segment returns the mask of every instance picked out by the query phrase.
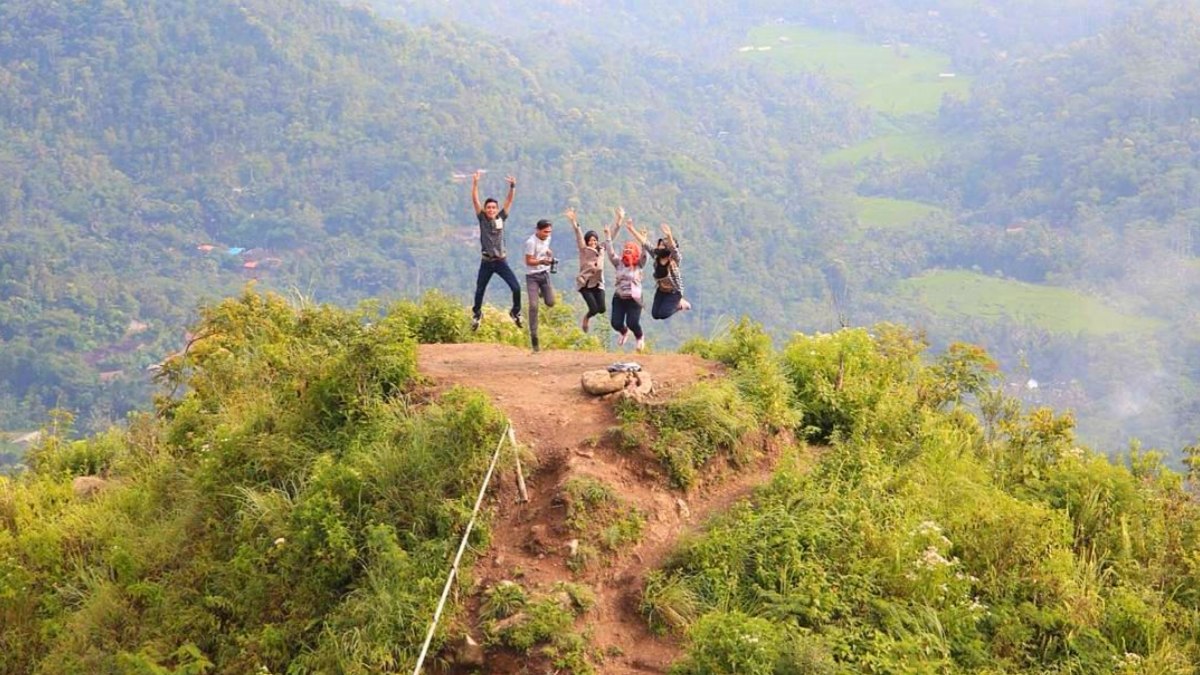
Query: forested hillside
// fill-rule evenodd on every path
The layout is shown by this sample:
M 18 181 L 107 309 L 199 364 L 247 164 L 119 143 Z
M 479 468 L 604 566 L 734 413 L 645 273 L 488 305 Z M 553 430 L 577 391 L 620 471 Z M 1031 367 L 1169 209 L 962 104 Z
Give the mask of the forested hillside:
M 588 227 L 597 227 L 620 202 L 645 226 L 668 220 L 682 235 L 688 293 L 698 310 L 653 327 L 652 343 L 672 346 L 750 311 L 776 335 L 897 319 L 925 330 L 939 348 L 959 338 L 988 345 L 1024 392 L 1030 401 L 1076 410 L 1087 439 L 1115 452 L 1135 436 L 1174 452 L 1199 436 L 1196 259 L 1195 7 L 1179 2 L 969 2 L 931 9 L 883 0 L 842 3 L 594 3 L 494 2 L 340 4 L 319 0 L 48 4 L 13 0 L 0 11 L 0 443 L 39 428 L 56 405 L 75 412 L 81 429 L 101 429 L 147 401 L 149 368 L 184 346 L 197 301 L 231 294 L 247 281 L 322 301 L 412 297 L 436 287 L 466 302 L 477 252 L 464 174 L 487 168 L 484 193 L 499 193 L 506 173 L 520 176 L 511 245 L 528 224 L 576 205 Z M 879 79 L 895 70 L 911 81 Z
M 1046 331 L 1019 336 L 1014 340 L 1044 377 L 1081 379 L 1089 402 L 1073 405 L 1098 418 L 1109 417 L 1103 435 L 1119 434 L 1125 420 L 1139 418 L 1143 434 L 1162 440 L 1150 428 L 1173 428 L 1178 444 L 1200 436 L 1200 412 L 1195 403 L 1200 373 L 1200 353 L 1192 327 L 1200 313 L 1196 300 L 1200 284 L 1200 129 L 1196 115 L 1200 108 L 1200 65 L 1194 57 L 1200 38 L 1200 10 L 1192 3 L 1155 3 L 1100 34 L 1033 58 L 1018 59 L 980 81 L 967 104 L 943 106 L 938 124 L 944 132 L 960 140 L 923 176 L 879 180 L 918 198 L 952 202 L 976 243 L 963 246 L 953 260 L 1024 281 L 1071 286 L 1101 298 L 1130 315 L 1160 320 L 1159 330 L 1086 336 L 1072 343 Z M 972 337 L 992 343 L 976 329 Z
M 539 43 L 536 73 L 504 45 L 448 26 L 416 28 L 378 22 L 370 13 L 316 0 L 276 3 L 188 2 L 51 4 L 20 0 L 0 6 L 0 69 L 4 163 L 0 207 L 4 285 L 0 319 L 4 427 L 36 426 L 53 405 L 79 411 L 84 428 L 100 428 L 144 400 L 144 369 L 184 344 L 183 331 L 199 299 L 229 293 L 249 278 L 323 300 L 350 301 L 372 295 L 412 295 L 433 286 L 464 294 L 475 255 L 467 189 L 453 175 L 479 168 L 521 176 L 515 219 L 523 224 L 578 205 L 587 225 L 596 227 L 619 202 L 644 223 L 676 222 L 697 264 L 692 289 L 704 308 L 695 324 L 705 324 L 735 305 L 767 306 L 775 316 L 804 298 L 820 298 L 820 275 L 798 276 L 785 294 L 733 282 L 732 269 L 757 270 L 800 256 L 819 256 L 818 232 L 802 227 L 775 228 L 769 238 L 756 233 L 765 223 L 802 222 L 810 211 L 809 170 L 792 152 L 765 157 L 755 150 L 793 137 L 806 153 L 843 135 L 837 101 L 817 106 L 823 90 L 798 91 L 769 75 L 741 68 L 716 73 L 694 69 L 668 54 L 650 60 L 634 54 L 589 61 L 582 46 L 564 39 Z M 717 140 L 720 130 L 737 135 L 737 144 Z M 726 260 L 720 265 L 703 263 L 718 250 Z M 801 114 L 769 115 L 781 107 Z
M 1118 438 L 1136 437 L 1175 448 L 1200 434 L 1194 407 L 1198 351 L 1187 327 L 1196 320 L 1195 287 L 1200 281 L 1193 241 L 1197 218 L 1187 210 L 1196 163 L 1188 139 L 1192 92 L 1197 18 L 1194 6 L 1179 2 L 956 3 L 927 8 L 880 0 L 845 3 L 772 3 L 674 2 L 653 10 L 628 4 L 520 2 L 399 3 L 377 0 L 372 4 L 407 20 L 446 20 L 472 25 L 522 46 L 548 35 L 607 36 L 631 50 L 676 50 L 694 62 L 722 64 L 750 60 L 803 87 L 813 79 L 858 104 L 856 121 L 843 127 L 849 139 L 844 150 L 821 155 L 821 220 L 840 233 L 824 269 L 834 300 L 844 283 L 852 323 L 895 318 L 926 328 L 937 345 L 959 338 L 988 344 L 1019 382 L 1042 381 L 1030 399 L 1078 410 L 1089 439 L 1119 449 Z M 909 70 L 922 46 L 946 54 L 942 72 L 974 78 L 968 95 L 944 98 L 929 115 L 888 113 L 894 99 L 910 95 L 900 84 L 858 76 L 853 61 L 873 61 L 884 73 Z M 974 287 L 992 286 L 983 276 L 963 286 L 961 277 L 936 272 L 948 268 L 1038 284 L 1034 288 L 1009 284 L 990 297 Z M 784 57 L 781 52 L 807 43 L 809 57 Z M 900 55 L 889 63 L 873 55 L 881 46 Z M 826 42 L 827 54 L 810 45 Z

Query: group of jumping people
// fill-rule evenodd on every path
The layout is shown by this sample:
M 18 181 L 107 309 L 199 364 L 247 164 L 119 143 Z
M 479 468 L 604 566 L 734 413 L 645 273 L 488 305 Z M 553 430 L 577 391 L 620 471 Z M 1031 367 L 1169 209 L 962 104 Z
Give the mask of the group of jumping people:
M 573 208 L 568 208 L 564 214 L 574 231 L 579 263 L 574 285 L 588 307 L 579 327 L 588 333 L 592 317 L 606 313 L 605 294 L 605 257 L 615 269 L 614 290 L 611 303 L 611 327 L 618 333 L 617 344 L 623 347 L 632 333 L 638 351 L 645 349 L 645 336 L 640 322 L 643 306 L 643 272 L 648 261 L 654 260 L 655 293 L 651 308 L 651 317 L 663 321 L 678 312 L 690 309 L 690 304 L 684 297 L 678 244 L 669 225 L 661 224 L 662 236 L 651 246 L 649 231 L 639 231 L 623 208 L 614 209 L 615 220 L 611 225 L 603 227 L 604 241 L 593 229 L 583 233 Z M 473 308 L 472 330 L 478 330 L 482 317 L 482 304 L 487 286 L 493 276 L 498 274 L 512 291 L 511 318 L 518 327 L 522 326 L 520 289 L 515 275 L 508 263 L 505 242 L 505 227 L 516 191 L 516 178 L 510 175 L 506 178 L 508 193 L 503 207 L 492 197 L 480 203 L 479 182 L 482 172 L 476 171 L 472 177 L 471 195 L 480 230 L 481 260 L 477 277 Z M 529 300 L 528 324 L 533 352 L 539 352 L 538 320 L 539 302 L 551 308 L 556 303 L 551 278 L 559 263 L 551 249 L 552 221 L 537 220 L 534 231 L 524 244 L 525 281 Z M 632 239 L 621 245 L 619 253 L 614 241 L 623 226 Z

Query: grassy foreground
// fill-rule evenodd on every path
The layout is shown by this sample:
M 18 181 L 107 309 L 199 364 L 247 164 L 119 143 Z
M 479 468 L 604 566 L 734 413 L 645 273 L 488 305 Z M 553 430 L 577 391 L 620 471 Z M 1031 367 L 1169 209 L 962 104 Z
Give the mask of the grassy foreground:
M 719 517 L 648 578 L 640 605 L 650 626 L 682 635 L 688 650 L 676 673 L 1005 672 L 1193 672 L 1200 654 L 1200 515 L 1192 480 L 1165 469 L 1156 453 L 1136 451 L 1116 464 L 1076 444 L 1071 418 L 1045 409 L 1025 411 L 994 388 L 995 366 L 980 348 L 959 344 L 933 359 L 913 333 L 891 325 L 793 337 L 778 351 L 762 328 L 744 319 L 719 338 L 689 342 L 684 350 L 725 364 L 728 376 L 699 382 L 667 401 L 618 407 L 617 450 L 652 452 L 675 487 L 692 488 L 717 455 L 736 468 L 762 446 L 763 433 L 822 445 L 819 463 L 810 471 L 788 464 L 750 501 Z M 65 415 L 29 457 L 30 471 L 0 481 L 0 673 L 374 673 L 410 671 L 480 480 L 505 419 L 481 394 L 457 389 L 435 398 L 421 388 L 414 355 L 419 342 L 478 340 L 520 343 L 520 331 L 496 319 L 485 335 L 470 335 L 463 307 L 444 297 L 352 310 L 290 305 L 278 297 L 250 292 L 205 310 L 192 347 L 162 364 L 163 394 L 152 411 L 92 439 L 72 440 Z M 574 625 L 596 600 L 589 588 L 565 582 L 544 598 L 507 583 L 484 590 L 480 614 L 494 643 L 565 672 L 591 673 L 602 659 Z M 600 553 L 640 537 L 643 516 L 624 508 L 618 490 L 593 482 L 568 483 L 568 525 Z M 551 313 L 543 340 L 557 348 L 593 346 L 565 317 Z M 436 637 L 434 652 L 467 630 L 462 600 L 455 600 Z M 108 484 L 90 497 L 73 492 L 72 476 L 100 474 Z M 475 534 L 473 552 L 487 548 L 487 522 Z M 473 588 L 469 570 L 458 584 L 463 597 Z
M 802 434 L 829 444 L 815 470 L 785 467 L 751 499 L 711 522 L 704 533 L 680 547 L 665 567 L 648 577 L 641 608 L 653 627 L 683 635 L 690 649 L 673 673 L 1193 673 L 1200 657 L 1200 508 L 1195 497 L 1195 474 L 1186 480 L 1163 466 L 1157 453 L 1134 450 L 1119 464 L 1076 444 L 1071 417 L 1045 409 L 1026 411 L 993 386 L 994 365 L 979 348 L 958 344 L 930 362 L 919 339 L 896 327 L 878 325 L 874 331 L 844 330 L 832 335 L 795 336 L 777 353 L 743 328 L 715 341 L 695 343 L 690 348 L 733 364 L 736 378 L 748 368 L 782 373 L 787 385 L 764 398 L 787 401 Z M 1196 467 L 1200 446 L 1184 450 Z

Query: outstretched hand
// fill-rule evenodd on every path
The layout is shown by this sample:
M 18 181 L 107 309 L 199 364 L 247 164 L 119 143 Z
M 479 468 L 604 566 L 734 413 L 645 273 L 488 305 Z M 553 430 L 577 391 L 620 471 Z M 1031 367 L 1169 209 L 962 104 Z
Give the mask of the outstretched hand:
M 577 220 L 576 213 L 573 207 L 569 207 L 565 210 L 564 215 L 573 227 L 578 228 L 578 224 Z
M 637 229 L 635 226 L 634 219 L 631 217 L 625 219 L 625 225 L 628 231 L 638 240 L 643 243 L 648 241 L 649 230 L 642 231 Z
M 508 184 L 510 189 L 515 188 L 516 180 L 514 176 L 510 175 L 505 178 L 505 179 Z

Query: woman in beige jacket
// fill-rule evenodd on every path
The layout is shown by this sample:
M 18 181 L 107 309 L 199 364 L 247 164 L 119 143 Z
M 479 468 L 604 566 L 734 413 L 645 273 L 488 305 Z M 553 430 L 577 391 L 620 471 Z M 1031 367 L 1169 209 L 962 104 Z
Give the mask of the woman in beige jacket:
M 567 208 L 565 215 L 574 230 L 579 254 L 579 272 L 576 278 L 577 289 L 585 301 L 588 310 L 581 322 L 581 330 L 588 332 L 590 319 L 596 315 L 606 313 L 604 290 L 604 269 L 603 264 L 605 244 L 601 242 L 597 233 L 591 229 L 583 234 L 573 208 Z

